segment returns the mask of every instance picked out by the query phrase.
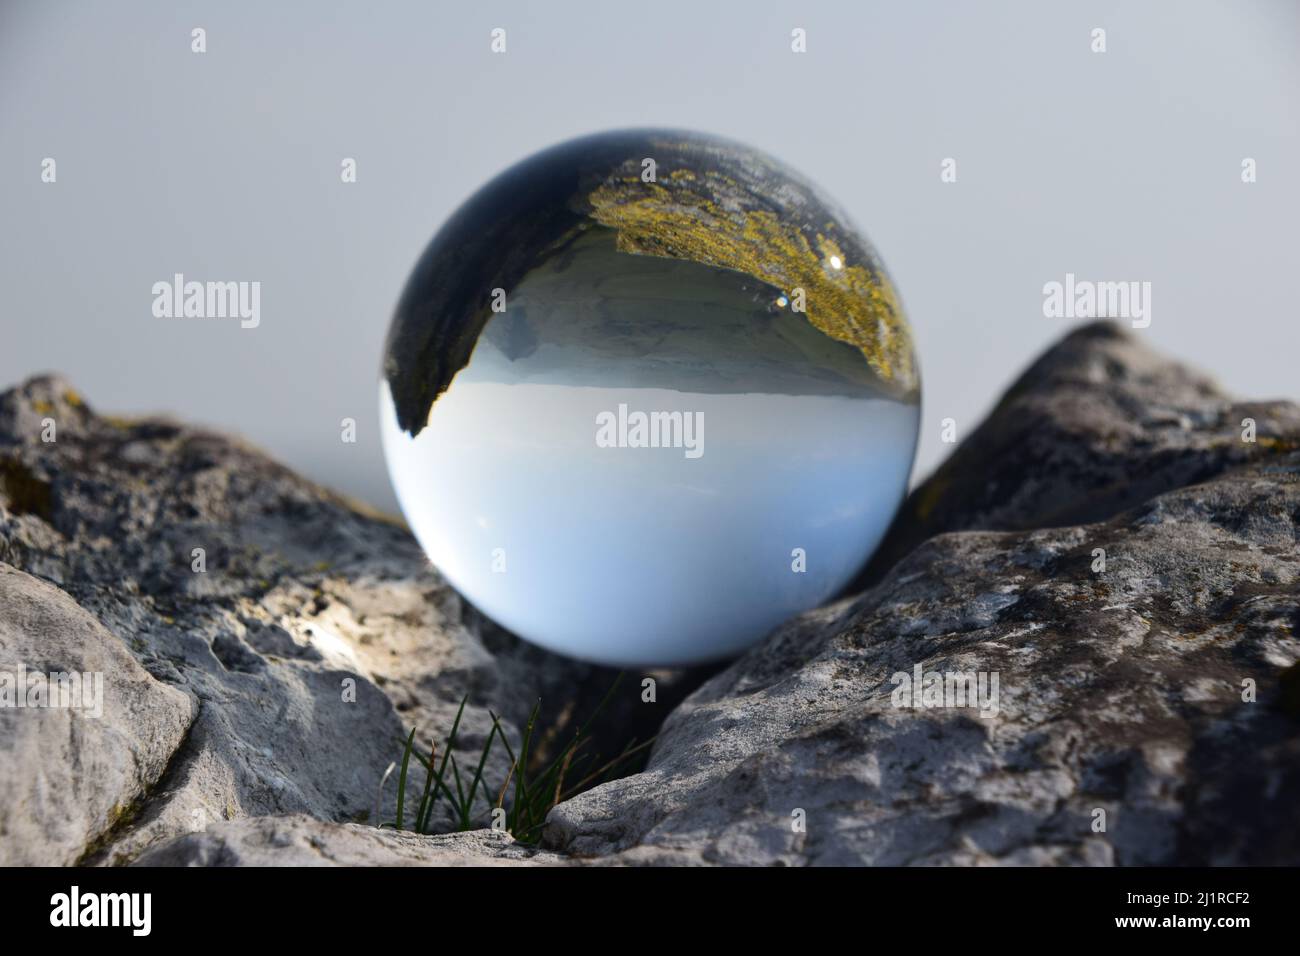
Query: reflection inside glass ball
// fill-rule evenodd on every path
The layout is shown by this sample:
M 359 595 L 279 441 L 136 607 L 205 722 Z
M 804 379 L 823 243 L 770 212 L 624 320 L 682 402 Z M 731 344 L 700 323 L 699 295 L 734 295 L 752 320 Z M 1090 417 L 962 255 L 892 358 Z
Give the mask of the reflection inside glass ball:
M 612 665 L 681 665 L 736 655 L 786 619 L 834 596 L 872 554 L 905 492 L 916 442 L 919 399 L 909 329 L 875 253 L 803 181 L 752 149 L 694 134 L 651 131 L 609 134 L 557 146 L 498 177 L 456 213 L 418 263 L 390 329 L 380 400 L 384 450 L 403 513 L 432 562 L 465 597 L 500 624 L 536 644 L 578 658 Z

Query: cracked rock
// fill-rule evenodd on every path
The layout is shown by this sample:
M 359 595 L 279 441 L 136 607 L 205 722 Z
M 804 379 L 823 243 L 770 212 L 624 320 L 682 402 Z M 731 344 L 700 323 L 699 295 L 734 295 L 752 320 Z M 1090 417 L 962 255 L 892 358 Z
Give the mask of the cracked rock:
M 1300 863 L 1300 638 L 1300 409 L 1288 402 L 1242 402 L 1110 324 L 1081 327 L 1037 360 L 941 469 L 910 496 L 878 554 L 845 598 L 789 621 L 725 669 L 659 674 L 659 704 L 641 703 L 639 673 L 622 684 L 597 734 L 605 753 L 662 728 L 645 770 L 582 793 L 552 809 L 539 851 L 487 830 L 424 838 L 372 827 L 378 783 L 405 729 L 442 736 L 466 693 L 463 760 L 472 760 L 496 710 L 512 737 L 539 696 L 546 723 L 583 720 L 613 675 L 526 646 L 482 617 L 441 581 L 405 528 L 303 480 L 237 440 L 157 418 L 127 422 L 96 415 L 65 382 L 42 376 L 0 396 L 0 562 L 0 585 L 25 597 L 0 603 L 0 653 L 10 660 L 82 666 L 93 652 L 129 676 L 142 718 L 157 734 L 56 713 L 57 731 L 8 712 L 0 752 L 22 772 L 0 783 L 1 852 L 8 861 L 189 864 L 946 864 L 1147 865 Z M 44 780 L 59 782 L 62 802 L 27 818 Z M 391 818 L 396 786 L 390 780 L 379 814 Z M 41 441 L 44 420 L 57 420 L 57 443 Z M 507 769 L 500 753 L 487 776 L 500 780 Z M 59 736 L 53 764 L 43 734 Z
M 941 470 L 911 496 L 875 569 L 880 582 L 862 594 L 794 619 L 695 693 L 669 717 L 645 772 L 587 792 L 551 811 L 546 844 L 569 854 L 643 863 L 810 864 L 1291 864 L 1300 863 L 1300 712 L 1294 692 L 1300 617 L 1300 410 L 1288 403 L 1241 403 L 1223 396 L 1206 379 L 1156 355 L 1111 325 L 1077 331 L 1037 362 Z M 979 709 L 958 693 L 934 695 L 935 707 L 903 685 L 920 674 L 998 676 L 996 707 Z M 1241 418 L 1257 419 L 1258 442 L 1241 441 Z
M 156 784 L 190 725 L 194 705 L 189 696 L 149 676 L 115 636 L 60 589 L 0 562 L 0 856 L 0 865 L 67 865 L 75 862 L 130 814 L 149 789 Z

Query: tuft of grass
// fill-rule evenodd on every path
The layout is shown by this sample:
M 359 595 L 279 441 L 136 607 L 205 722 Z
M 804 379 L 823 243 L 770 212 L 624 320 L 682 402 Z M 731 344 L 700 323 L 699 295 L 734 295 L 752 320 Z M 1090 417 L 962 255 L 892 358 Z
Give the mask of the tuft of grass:
M 606 708 L 624 675 L 620 673 L 593 712 L 552 759 L 535 768 L 535 743 L 544 737 L 538 725 L 542 701 L 536 701 L 523 731 L 518 752 L 513 748 L 497 714 L 489 710 L 493 724 L 471 774 L 463 773 L 454 753 L 468 695 L 462 698 L 451 729 L 441 747 L 431 742 L 427 756 L 417 749 L 415 727 L 402 741 L 395 820 L 378 825 L 423 834 L 430 833 L 434 811 L 444 800 L 456 832 L 477 829 L 486 819 L 492 827 L 509 831 L 517 841 L 527 844 L 539 843 L 546 816 L 554 806 L 584 790 L 610 779 L 620 768 L 654 741 L 630 741 L 617 756 L 604 762 L 589 747 L 592 727 Z M 484 774 L 490 754 L 498 740 L 509 758 L 509 768 L 499 788 L 490 788 Z M 425 772 L 420 799 L 413 813 L 408 813 L 406 789 L 412 761 Z M 397 764 L 390 764 L 380 784 L 380 796 L 384 785 Z

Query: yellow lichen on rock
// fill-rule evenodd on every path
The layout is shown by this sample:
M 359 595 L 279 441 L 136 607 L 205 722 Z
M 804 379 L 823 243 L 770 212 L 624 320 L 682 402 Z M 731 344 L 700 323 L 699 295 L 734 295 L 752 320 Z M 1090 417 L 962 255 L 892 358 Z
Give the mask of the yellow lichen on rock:
M 630 177 L 604 183 L 589 194 L 592 219 L 616 231 L 618 248 L 624 252 L 683 259 L 742 272 L 779 289 L 792 298 L 794 290 L 802 289 L 806 319 L 821 332 L 859 350 L 883 382 L 905 394 L 917 387 L 910 333 L 894 290 L 885 273 L 850 261 L 834 236 L 815 233 L 815 247 L 798 225 L 784 222 L 773 212 L 741 203 L 722 203 L 713 198 L 744 194 L 737 184 L 715 172 L 688 175 L 670 174 L 671 187 Z

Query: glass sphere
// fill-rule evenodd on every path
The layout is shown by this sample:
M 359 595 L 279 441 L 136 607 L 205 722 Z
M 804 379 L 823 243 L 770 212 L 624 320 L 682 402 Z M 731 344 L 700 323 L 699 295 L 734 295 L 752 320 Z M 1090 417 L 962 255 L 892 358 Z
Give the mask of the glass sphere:
M 877 547 L 906 490 L 918 431 L 919 385 L 909 327 L 887 274 L 872 248 L 807 182 L 758 151 L 714 137 L 674 131 L 619 131 L 570 141 L 527 159 L 493 179 L 453 214 L 421 256 L 404 290 L 389 332 L 380 391 L 382 444 L 403 514 L 432 562 L 468 600 L 507 629 L 554 652 L 609 665 L 684 665 L 734 656 L 786 619 L 836 596 Z

